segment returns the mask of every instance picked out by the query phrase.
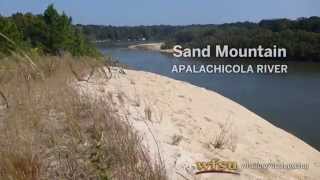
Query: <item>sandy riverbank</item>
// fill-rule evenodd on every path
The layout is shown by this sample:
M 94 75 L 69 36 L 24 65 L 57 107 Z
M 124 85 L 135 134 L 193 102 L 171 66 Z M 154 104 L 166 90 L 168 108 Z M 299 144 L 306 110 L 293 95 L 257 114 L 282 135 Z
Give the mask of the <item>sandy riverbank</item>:
M 173 50 L 171 49 L 161 49 L 161 47 L 163 44 L 163 42 L 159 42 L 161 43 L 147 43 L 143 44 L 131 45 L 128 47 L 131 49 L 140 49 L 149 50 L 162 52 L 169 53 L 173 53 Z
M 320 153 L 316 150 L 296 137 L 274 126 L 265 120 L 238 104 L 214 92 L 186 83 L 151 73 L 139 71 L 125 70 L 126 74 L 117 74 L 107 83 L 96 83 L 85 86 L 92 94 L 111 97 L 119 109 L 119 113 L 127 117 L 132 125 L 143 138 L 143 142 L 149 150 L 151 157 L 155 157 L 160 154 L 166 166 L 170 179 L 277 179 L 287 180 L 292 179 L 320 179 Z M 247 161 L 254 162 L 293 163 L 309 163 L 309 170 L 299 169 L 294 170 L 278 169 L 239 169 L 240 176 L 228 174 L 214 174 L 193 175 L 196 171 L 195 163 L 199 161 L 208 161 L 212 159 L 218 159 L 228 161 L 235 161 L 240 165 Z M 221 146 L 217 147 L 216 142 L 219 136 L 223 136 Z

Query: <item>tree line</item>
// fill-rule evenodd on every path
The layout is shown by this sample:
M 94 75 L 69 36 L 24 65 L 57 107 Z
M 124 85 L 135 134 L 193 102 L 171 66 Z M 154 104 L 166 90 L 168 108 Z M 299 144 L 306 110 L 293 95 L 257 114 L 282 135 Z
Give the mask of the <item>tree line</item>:
M 289 60 L 314 61 L 320 61 L 320 17 L 311 17 L 309 18 L 300 18 L 296 20 L 283 19 L 267 20 L 263 20 L 258 23 L 249 23 L 251 22 L 224 24 L 213 26 L 196 26 L 184 28 L 176 31 L 174 35 L 166 40 L 165 45 L 161 48 L 172 48 L 172 45 L 179 44 L 185 47 L 204 47 L 208 44 L 214 45 L 228 45 L 229 47 L 240 48 L 253 48 L 261 45 L 264 47 L 273 47 L 273 45 L 287 49 Z
M 171 26 L 167 25 L 147 26 L 137 26 L 133 27 L 127 26 L 118 27 L 114 26 L 92 25 L 77 25 L 89 39 L 93 41 L 100 40 L 115 42 L 116 41 L 163 41 L 165 42 L 163 48 L 171 48 L 177 44 L 190 48 L 195 47 L 204 47 L 208 44 L 213 46 L 218 45 L 228 45 L 229 47 L 240 48 L 254 48 L 260 45 L 264 47 L 272 47 L 276 45 L 287 49 L 289 59 L 300 60 L 307 60 L 320 61 L 320 17 L 311 17 L 309 18 L 299 18 L 295 20 L 283 19 L 279 19 L 263 20 L 257 23 L 249 22 L 245 22 L 229 23 L 218 25 L 211 24 L 203 25 Z
M 49 5 L 43 14 L 35 15 L 31 13 L 16 13 L 8 17 L 0 16 L 0 53 L 5 55 L 9 54 L 19 48 L 27 50 L 31 50 L 39 54 L 45 54 L 58 55 L 67 51 L 68 52 L 75 56 L 98 56 L 99 54 L 95 47 L 89 44 L 82 32 L 72 24 L 72 19 L 64 13 L 60 13 L 55 9 L 53 5 Z
M 120 27 L 108 25 L 109 26 L 101 25 L 85 25 L 77 24 L 77 27 L 82 30 L 86 37 L 92 41 L 107 41 L 111 42 L 120 41 L 154 41 L 167 39 L 168 35 L 175 33 L 180 28 L 177 26 L 164 25 L 144 26 L 122 26 Z
M 196 47 L 204 47 L 208 44 L 213 46 L 218 45 L 228 45 L 235 48 L 253 48 L 259 45 L 266 47 L 276 46 L 286 48 L 290 59 L 320 61 L 320 17 L 300 18 L 295 20 L 281 19 L 263 20 L 257 23 L 245 22 L 230 23 L 218 25 L 211 24 L 203 25 L 194 25 L 178 26 L 166 25 L 144 26 L 124 26 L 120 27 L 114 26 L 72 24 L 72 18 L 67 16 L 64 12 L 60 13 L 55 9 L 53 5 L 49 5 L 43 14 L 36 15 L 29 13 L 16 13 L 8 17 L 0 16 L 0 54 L 9 54 L 17 47 L 35 51 L 40 54 L 50 54 L 57 55 L 67 51 L 76 56 L 97 56 L 99 53 L 94 46 L 89 43 L 89 41 L 117 42 L 140 41 L 164 41 L 165 43 L 162 48 L 172 48 L 175 43 L 189 48 Z

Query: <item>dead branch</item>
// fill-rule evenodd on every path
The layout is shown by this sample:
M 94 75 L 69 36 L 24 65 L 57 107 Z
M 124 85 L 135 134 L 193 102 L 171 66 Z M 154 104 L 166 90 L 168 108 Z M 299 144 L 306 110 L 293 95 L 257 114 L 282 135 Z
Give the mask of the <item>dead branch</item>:
M 104 75 L 106 79 L 107 80 L 111 79 L 113 74 L 112 73 L 111 69 L 109 65 L 105 64 L 104 66 L 100 68 L 101 71 Z M 110 75 L 109 77 L 108 74 L 105 69 L 107 69 Z
M 83 81 L 88 82 L 94 74 L 95 70 L 96 70 L 94 66 L 91 66 L 91 70 L 88 77 L 86 78 L 82 78 L 75 70 L 72 65 L 73 64 L 69 62 L 68 65 L 69 63 L 69 67 L 72 73 L 78 81 Z
M 0 90 L 0 95 L 2 98 L 5 104 L 7 109 L 9 108 L 9 105 L 8 100 L 3 92 Z

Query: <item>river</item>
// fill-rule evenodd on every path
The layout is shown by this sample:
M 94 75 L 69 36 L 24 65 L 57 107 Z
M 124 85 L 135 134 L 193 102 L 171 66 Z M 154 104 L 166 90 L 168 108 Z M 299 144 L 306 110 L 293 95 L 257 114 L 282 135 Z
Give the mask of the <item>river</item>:
M 154 51 L 136 50 L 118 47 L 99 47 L 105 55 L 111 55 L 122 63 L 127 65 L 133 69 L 147 71 L 163 75 L 171 78 L 188 82 L 192 84 L 212 90 L 220 94 L 233 100 L 257 114 L 273 124 L 295 135 L 320 151 L 320 134 L 319 132 L 320 124 L 320 63 L 289 62 L 281 61 L 288 64 L 288 74 L 196 74 L 172 73 L 171 71 L 173 64 L 192 64 L 207 63 L 195 60 L 176 58 L 170 55 Z M 240 63 L 238 61 L 230 60 L 219 61 L 220 64 Z M 241 61 L 241 63 L 258 63 L 252 59 L 247 61 Z

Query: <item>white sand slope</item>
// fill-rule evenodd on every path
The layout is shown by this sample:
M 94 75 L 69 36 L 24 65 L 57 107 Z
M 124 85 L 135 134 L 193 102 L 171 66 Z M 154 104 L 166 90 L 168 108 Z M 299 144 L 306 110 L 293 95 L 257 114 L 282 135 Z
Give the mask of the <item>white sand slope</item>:
M 143 143 L 148 147 L 151 156 L 155 159 L 159 153 L 157 146 L 164 161 L 170 179 L 281 179 L 285 180 L 296 179 L 320 179 L 320 153 L 296 137 L 274 126 L 255 114 L 238 104 L 214 92 L 193 85 L 154 74 L 145 72 L 126 70 L 126 75 L 118 75 L 105 84 L 99 83 L 88 86 L 92 91 L 104 95 L 108 94 L 117 103 L 122 114 L 127 115 L 133 126 L 143 138 Z M 195 163 L 199 161 L 208 161 L 213 159 L 236 161 L 240 167 L 245 161 L 256 162 L 292 163 L 309 163 L 309 169 L 298 169 L 294 170 L 278 169 L 239 169 L 240 175 L 214 173 L 210 174 L 195 175 L 196 170 Z M 221 137 L 222 146 L 217 148 L 217 137 Z

